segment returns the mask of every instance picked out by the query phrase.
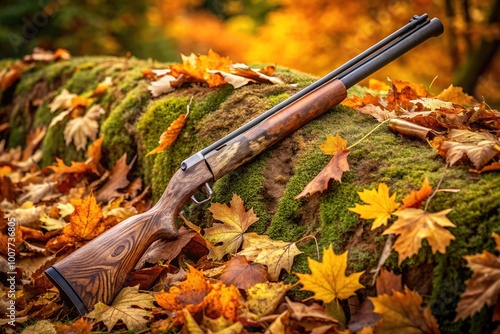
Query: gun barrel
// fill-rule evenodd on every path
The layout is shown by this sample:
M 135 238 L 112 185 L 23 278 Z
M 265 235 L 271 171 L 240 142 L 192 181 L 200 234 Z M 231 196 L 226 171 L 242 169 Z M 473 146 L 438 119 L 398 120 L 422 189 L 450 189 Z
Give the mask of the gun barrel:
M 185 160 L 181 163 L 181 169 L 185 170 L 189 167 L 197 163 L 210 153 L 220 149 L 229 142 L 240 135 L 249 130 L 276 113 L 333 80 L 340 79 L 344 84 L 346 88 L 352 87 L 356 83 L 365 78 L 411 49 L 425 41 L 426 39 L 440 35 L 444 30 L 441 22 L 436 17 L 429 21 L 427 13 L 420 16 L 415 15 L 408 24 L 404 26 L 336 69 L 299 92 L 265 112 L 219 140 L 190 157 Z

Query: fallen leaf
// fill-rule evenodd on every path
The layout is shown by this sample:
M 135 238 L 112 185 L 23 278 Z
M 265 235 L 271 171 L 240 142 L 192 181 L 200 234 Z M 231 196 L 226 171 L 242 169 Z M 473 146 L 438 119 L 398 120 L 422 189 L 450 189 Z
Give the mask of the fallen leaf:
M 323 262 L 318 262 L 308 257 L 308 264 L 312 274 L 305 274 L 295 273 L 299 277 L 299 281 L 303 286 L 303 290 L 314 292 L 314 298 L 329 303 L 335 299 L 346 299 L 355 294 L 355 291 L 365 287 L 359 283 L 359 278 L 364 272 L 353 273 L 349 276 L 345 276 L 345 272 L 347 268 L 347 259 L 348 253 L 347 251 L 340 255 L 334 254 L 332 245 L 323 251 Z
M 69 145 L 72 141 L 78 150 L 85 150 L 87 145 L 87 140 L 90 139 L 94 140 L 96 139 L 99 126 L 98 120 L 99 120 L 104 111 L 99 105 L 94 105 L 88 109 L 84 116 L 75 118 L 69 121 L 66 126 L 64 130 L 64 136 L 66 145 Z
M 346 147 L 347 141 L 338 135 L 334 136 L 327 136 L 327 137 L 326 141 L 322 144 L 321 143 L 320 148 L 325 154 L 334 155 L 338 153 L 338 152 L 345 151 Z
M 446 156 L 448 163 L 452 166 L 462 158 L 465 153 L 474 165 L 476 169 L 480 169 L 490 161 L 494 157 L 500 153 L 500 141 L 498 137 L 485 132 L 474 132 L 466 130 L 460 130 L 452 129 L 449 135 L 450 141 L 445 141 L 441 144 L 440 149 L 446 151 Z
M 238 250 L 243 240 L 243 235 L 250 225 L 251 225 L 260 219 L 254 214 L 253 209 L 245 211 L 243 200 L 238 195 L 234 194 L 230 202 L 229 208 L 226 204 L 212 203 L 209 209 L 215 219 L 223 222 L 223 224 L 216 223 L 210 228 L 206 228 L 204 238 L 216 246 L 212 250 L 208 257 L 217 260 L 221 259 L 225 254 L 235 254 Z M 221 245 L 216 244 L 221 243 Z
M 419 110 L 425 109 L 424 110 L 434 111 L 441 108 L 454 108 L 453 103 L 444 101 L 437 98 L 431 98 L 421 97 L 423 98 L 412 100 L 409 101 L 422 107 Z
M 403 205 L 398 210 L 402 210 L 406 208 L 419 208 L 422 204 L 425 199 L 432 194 L 433 190 L 429 183 L 428 179 L 425 178 L 420 189 L 417 191 L 412 189 L 411 193 L 402 199 Z
M 98 190 L 96 194 L 96 198 L 98 202 L 106 202 L 113 198 L 118 197 L 124 195 L 121 193 L 117 191 L 124 188 L 129 184 L 127 176 L 133 165 L 137 157 L 136 155 L 132 160 L 128 166 L 127 163 L 127 154 L 125 153 L 121 158 L 116 161 L 114 166 L 112 167 L 110 177 L 102 187 Z
M 264 333 L 265 334 L 272 334 L 279 333 L 288 334 L 290 331 L 290 311 L 286 310 L 277 317 L 269 326 Z
M 40 201 L 46 196 L 53 193 L 55 188 L 56 182 L 46 182 L 39 184 L 30 184 L 22 189 L 25 193 L 23 196 L 19 197 L 18 202 L 23 203 L 27 201 L 30 201 L 36 204 Z
M 434 254 L 437 251 L 444 254 L 448 245 L 456 238 L 444 227 L 457 227 L 445 216 L 453 209 L 448 209 L 435 213 L 430 213 L 420 209 L 408 208 L 403 210 L 394 212 L 398 219 L 394 224 L 384 231 L 383 234 L 394 234 L 399 235 L 392 247 L 399 253 L 399 265 L 405 259 L 417 253 L 422 246 L 422 240 L 426 239 Z
M 157 97 L 164 94 L 172 91 L 176 88 L 172 87 L 172 82 L 174 82 L 178 79 L 170 75 L 164 75 L 159 79 L 150 83 L 148 87 L 153 97 Z
M 483 253 L 464 257 L 467 262 L 468 267 L 472 270 L 473 274 L 471 278 L 466 281 L 466 291 L 462 293 L 456 310 L 457 314 L 455 320 L 464 319 L 473 315 L 485 306 L 490 306 L 494 305 L 498 302 L 500 294 L 500 256 L 497 256 L 487 251 L 483 251 Z M 500 253 L 500 236 L 494 233 L 492 236 L 495 240 L 496 244 L 496 250 Z
M 77 94 L 70 93 L 67 89 L 63 89 L 52 101 L 48 106 L 50 108 L 50 112 L 52 113 L 58 110 L 65 110 L 71 107 L 71 101 L 75 96 L 76 98 Z
M 91 97 L 95 97 L 103 95 L 107 90 L 107 89 L 113 85 L 113 81 L 112 77 L 108 76 L 103 80 L 103 81 L 99 83 L 94 91 L 91 95 Z
M 270 282 L 266 283 L 258 283 L 246 290 L 246 305 L 251 312 L 260 318 L 273 313 L 288 290 L 292 288 L 292 285 L 283 283 L 282 281 L 274 283 Z
M 461 105 L 472 105 L 477 104 L 477 101 L 472 97 L 464 93 L 462 87 L 455 87 L 451 84 L 450 86 L 437 95 L 436 98 L 441 100 L 450 102 Z
M 322 192 L 328 189 L 329 183 L 332 178 L 340 182 L 344 171 L 349 171 L 349 165 L 347 159 L 347 157 L 350 153 L 349 149 L 344 151 L 340 151 L 335 154 L 330 161 L 316 177 L 310 182 L 306 185 L 300 194 L 295 197 L 296 200 L 300 199 L 306 196 L 310 196 L 319 192 Z
M 40 218 L 39 220 L 44 223 L 40 226 L 44 229 L 48 231 L 52 231 L 61 229 L 65 227 L 68 223 L 65 221 L 61 219 L 57 219 L 53 218 L 50 217 L 45 214 L 43 214 Z
M 359 197 L 368 205 L 362 205 L 356 204 L 355 208 L 348 208 L 348 210 L 359 214 L 362 219 L 375 219 L 372 224 L 372 230 L 386 224 L 391 215 L 401 204 L 395 202 L 396 193 L 389 197 L 389 187 L 384 183 L 380 183 L 377 192 L 375 189 L 371 190 L 364 189 L 363 192 L 358 192 Z
M 237 288 L 245 290 L 258 283 L 263 283 L 267 282 L 267 271 L 263 264 L 255 263 L 251 263 L 243 256 L 239 256 L 237 255 L 227 262 L 226 266 L 219 279 L 227 285 L 231 284 L 237 287 Z
M 406 286 L 404 292 L 394 291 L 392 295 L 383 294 L 376 297 L 369 297 L 374 306 L 374 312 L 380 315 L 382 318 L 375 327 L 374 333 L 406 333 L 410 334 L 431 333 L 436 334 L 440 333 L 437 322 L 431 312 L 429 307 L 422 307 L 423 299 L 418 293 L 411 291 Z
M 387 119 L 391 119 L 396 117 L 397 116 L 395 112 L 390 110 L 384 109 L 377 105 L 369 104 L 357 109 L 363 114 L 365 114 L 373 116 L 377 121 L 382 122 L 386 121 Z
M 75 237 L 81 240 L 86 241 L 94 239 L 97 236 L 104 232 L 104 225 L 99 224 L 102 217 L 102 212 L 93 195 L 91 195 L 82 200 L 73 199 L 72 202 L 75 210 L 70 217 L 70 224 L 64 227 L 63 234 Z
M 254 233 L 245 233 L 242 248 L 242 251 L 236 254 L 245 256 L 248 260 L 266 265 L 270 281 L 278 281 L 282 269 L 284 269 L 288 272 L 290 272 L 294 261 L 294 257 L 302 253 L 297 247 L 295 243 L 291 243 L 270 239 L 267 235 L 258 236 Z
M 57 334 L 89 334 L 91 333 L 92 325 L 84 318 L 82 317 L 73 323 L 68 325 L 64 324 L 55 324 L 55 329 L 56 327 Z
M 21 334 L 57 334 L 57 332 L 53 324 L 48 320 L 40 320 L 35 323 L 24 328 Z
M 161 134 L 159 142 L 159 146 L 149 152 L 146 156 L 153 155 L 151 154 L 156 154 L 163 151 L 174 143 L 185 125 L 188 117 L 188 113 L 184 114 L 181 114 L 177 119 L 173 121 L 167 129 Z
M 153 307 L 154 298 L 149 294 L 139 292 L 138 286 L 133 287 L 126 287 L 121 290 L 115 298 L 110 306 L 100 302 L 96 304 L 94 310 L 86 316 L 97 320 L 96 321 L 102 321 L 110 332 L 115 326 L 117 322 L 121 320 L 130 331 L 137 331 L 146 328 L 148 322 L 148 318 L 152 317 L 151 311 L 147 310 Z

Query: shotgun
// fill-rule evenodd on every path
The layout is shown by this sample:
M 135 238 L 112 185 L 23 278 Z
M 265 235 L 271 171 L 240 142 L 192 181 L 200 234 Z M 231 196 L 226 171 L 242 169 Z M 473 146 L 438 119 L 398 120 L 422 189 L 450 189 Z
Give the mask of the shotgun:
M 414 16 L 409 23 L 332 72 L 244 125 L 228 135 L 183 161 L 179 170 L 174 174 L 160 199 L 150 210 L 127 219 L 88 243 L 45 271 L 48 277 L 59 290 L 62 298 L 68 305 L 74 306 L 81 315 L 88 313 L 97 302 L 110 303 L 121 288 L 128 274 L 152 243 L 161 238 L 176 238 L 175 220 L 184 205 L 200 187 L 220 178 L 256 156 L 274 144 L 332 108 L 346 98 L 347 94 L 346 90 L 358 82 L 431 37 L 436 37 L 443 33 L 443 24 L 436 18 L 431 19 L 425 14 L 420 16 Z

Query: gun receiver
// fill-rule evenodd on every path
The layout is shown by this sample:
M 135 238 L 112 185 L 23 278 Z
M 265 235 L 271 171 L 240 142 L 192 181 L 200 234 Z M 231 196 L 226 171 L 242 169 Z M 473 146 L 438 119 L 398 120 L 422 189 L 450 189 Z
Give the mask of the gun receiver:
M 56 285 L 67 304 L 75 306 L 81 316 L 89 312 L 97 302 L 110 303 L 121 288 L 127 276 L 150 245 L 159 238 L 176 238 L 175 219 L 185 203 L 200 187 L 210 181 L 218 179 L 251 159 L 341 102 L 347 95 L 347 89 L 431 37 L 436 37 L 443 32 L 442 23 L 436 18 L 429 20 L 428 14 L 419 16 L 414 16 L 409 23 L 340 67 L 276 106 L 267 111 L 223 138 L 185 160 L 170 181 L 163 195 L 153 208 L 148 211 L 129 218 L 101 235 L 45 271 L 50 280 Z

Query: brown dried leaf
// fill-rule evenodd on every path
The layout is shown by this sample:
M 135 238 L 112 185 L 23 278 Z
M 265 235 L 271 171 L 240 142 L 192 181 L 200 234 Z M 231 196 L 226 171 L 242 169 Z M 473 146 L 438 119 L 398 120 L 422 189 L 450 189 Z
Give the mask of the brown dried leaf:
M 422 246 L 423 239 L 426 239 L 434 254 L 437 251 L 444 254 L 448 245 L 456 238 L 444 227 L 457 227 L 445 216 L 453 209 L 448 209 L 435 213 L 430 213 L 420 209 L 409 208 L 392 213 L 398 217 L 398 220 L 391 226 L 383 232 L 384 235 L 389 234 L 395 234 L 399 235 L 395 242 L 393 247 L 399 254 L 399 265 L 405 259 L 417 253 Z
M 500 293 L 500 256 L 496 256 L 488 251 L 483 251 L 483 253 L 469 256 L 464 256 L 467 262 L 468 267 L 473 271 L 472 277 L 466 281 L 466 291 L 462 294 L 456 310 L 457 313 L 456 320 L 465 319 L 480 310 L 486 305 L 489 306 L 495 305 L 499 299 Z M 496 244 L 497 251 L 500 251 L 500 236 L 493 234 Z
M 404 292 L 393 291 L 392 295 L 383 294 L 376 297 L 369 297 L 374 306 L 374 312 L 381 315 L 382 319 L 375 327 L 375 333 L 399 333 L 418 334 L 422 333 L 435 334 L 440 333 L 437 322 L 431 312 L 429 307 L 422 307 L 423 299 L 418 293 L 411 291 L 406 286 Z
M 239 256 L 237 255 L 227 262 L 227 264 L 222 274 L 219 279 L 227 285 L 231 284 L 240 289 L 244 289 L 245 290 L 258 283 L 263 283 L 267 282 L 267 271 L 264 265 L 257 263 L 251 263 L 243 256 Z
M 127 158 L 126 152 L 121 158 L 117 160 L 114 166 L 112 167 L 111 174 L 108 180 L 96 193 L 96 198 L 98 202 L 107 202 L 111 199 L 117 197 L 124 195 L 117 191 L 126 187 L 129 183 L 127 176 L 135 161 L 137 157 L 134 157 L 129 165 L 126 164 Z
M 349 171 L 349 165 L 347 159 L 347 157 L 350 153 L 350 150 L 340 151 L 335 154 L 330 161 L 325 167 L 295 198 L 297 200 L 310 195 L 327 190 L 331 179 L 334 179 L 340 182 L 344 171 Z
M 62 324 L 56 324 L 54 325 L 58 334 L 89 334 L 91 333 L 92 325 L 85 318 L 81 317 L 77 321 L 73 323 L 68 325 Z

